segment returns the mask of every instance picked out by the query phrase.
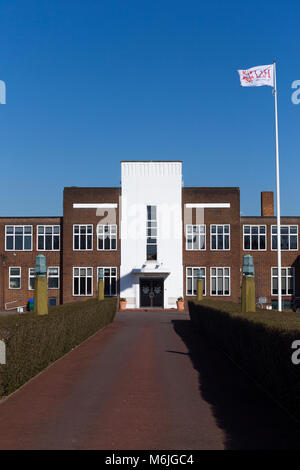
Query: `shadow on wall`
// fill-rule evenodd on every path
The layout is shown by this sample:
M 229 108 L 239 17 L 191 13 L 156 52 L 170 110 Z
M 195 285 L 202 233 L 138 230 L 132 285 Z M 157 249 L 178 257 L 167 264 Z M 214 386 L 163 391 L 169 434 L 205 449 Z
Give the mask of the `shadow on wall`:
M 199 375 L 199 392 L 203 399 L 211 405 L 214 416 L 218 425 L 225 432 L 225 449 L 230 450 L 247 449 L 271 449 L 275 450 L 286 449 L 300 449 L 300 427 L 249 379 L 236 367 L 212 344 L 197 331 L 190 320 L 172 320 L 174 330 L 186 345 L 192 362 Z

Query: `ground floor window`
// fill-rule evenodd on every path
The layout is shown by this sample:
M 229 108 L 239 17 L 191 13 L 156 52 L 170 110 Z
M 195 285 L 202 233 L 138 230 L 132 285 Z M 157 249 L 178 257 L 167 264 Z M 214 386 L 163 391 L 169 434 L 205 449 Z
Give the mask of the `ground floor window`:
M 59 289 L 59 267 L 48 267 L 47 271 L 48 283 L 48 289 Z
M 104 280 L 104 295 L 107 296 L 113 296 L 117 295 L 117 268 L 115 267 L 98 267 L 98 280 L 99 278 L 99 270 L 101 269 L 103 270 Z
M 204 267 L 187 267 L 186 270 L 186 295 L 193 295 L 193 296 L 197 295 L 197 287 L 198 271 L 200 270 L 201 275 L 203 280 L 203 295 L 206 295 L 206 268 Z
M 9 288 L 12 289 L 21 289 L 21 267 L 9 267 Z
M 214 267 L 210 269 L 210 292 L 212 296 L 230 296 L 230 267 Z
M 59 289 L 59 267 L 48 267 L 47 271 L 48 285 L 48 289 Z M 35 288 L 35 268 L 29 268 L 28 279 L 28 286 L 29 290 L 34 290 Z
M 35 288 L 35 268 L 29 268 L 28 273 L 28 286 L 29 290 L 34 290 Z
M 93 293 L 93 267 L 73 267 L 73 296 L 91 296 Z
M 281 291 L 282 295 L 294 295 L 294 282 L 295 278 L 294 273 L 294 268 L 292 267 L 285 267 L 281 268 Z M 271 271 L 271 285 L 272 295 L 278 295 L 278 268 L 272 266 Z

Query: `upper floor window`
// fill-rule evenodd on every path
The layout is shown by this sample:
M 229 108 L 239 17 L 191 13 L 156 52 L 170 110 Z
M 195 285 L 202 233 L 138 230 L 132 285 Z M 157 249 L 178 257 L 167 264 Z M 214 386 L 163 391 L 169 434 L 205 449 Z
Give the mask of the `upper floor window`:
M 298 250 L 298 226 L 296 225 L 281 225 L 280 227 L 281 241 L 281 250 Z M 277 248 L 277 226 L 272 226 L 272 250 L 276 250 Z
M 9 267 L 9 289 L 21 289 L 21 267 Z
M 186 228 L 186 249 L 189 250 L 205 250 L 206 248 L 206 226 L 204 225 L 187 225 Z
M 117 225 L 113 224 L 115 225 L 98 225 L 97 231 L 98 245 L 98 250 L 116 250 L 117 248 Z
M 284 267 L 282 268 L 281 269 L 281 291 L 282 295 L 294 295 L 294 283 L 295 285 L 294 268 L 292 267 Z M 274 267 L 271 268 L 272 286 L 272 295 L 278 295 L 278 268 Z
M 49 250 L 60 250 L 60 225 L 37 225 L 37 249 L 42 251 Z
M 243 225 L 243 244 L 244 250 L 266 250 L 266 225 Z
M 230 267 L 215 267 L 210 269 L 210 288 L 212 296 L 230 296 Z
M 229 250 L 230 248 L 230 225 L 211 225 L 211 250 Z
M 199 270 L 202 277 L 203 283 L 203 295 L 206 295 L 206 268 L 204 267 L 187 267 L 186 270 L 186 295 L 196 296 L 197 294 L 197 286 L 198 274 Z
M 24 225 L 11 225 L 5 227 L 6 232 L 6 242 L 5 249 L 8 251 L 32 251 L 32 226 L 28 225 L 22 226 Z
M 149 260 L 157 260 L 157 207 L 155 206 L 147 206 L 147 226 L 146 231 L 147 229 L 146 259 Z
M 93 225 L 87 225 L 79 224 L 73 226 L 73 249 L 76 250 L 92 250 Z

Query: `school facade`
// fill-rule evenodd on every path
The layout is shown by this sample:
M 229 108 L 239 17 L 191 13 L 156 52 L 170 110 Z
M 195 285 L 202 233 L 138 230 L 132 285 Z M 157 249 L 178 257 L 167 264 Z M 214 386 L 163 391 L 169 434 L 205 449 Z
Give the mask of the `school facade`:
M 182 296 L 187 300 L 196 296 L 197 275 L 200 268 L 203 279 L 204 297 L 239 302 L 242 271 L 243 255 L 251 254 L 254 260 L 257 303 L 269 305 L 277 301 L 277 233 L 272 192 L 261 192 L 261 216 L 240 216 L 240 190 L 236 187 L 226 188 L 184 187 L 182 181 L 182 161 L 151 162 L 121 162 L 121 186 L 117 188 L 90 188 L 74 187 L 64 188 L 63 207 L 63 217 L 0 217 L 0 310 L 4 311 L 27 305 L 34 292 L 34 270 L 36 254 L 46 255 L 49 302 L 52 305 L 86 299 L 97 296 L 97 283 L 100 272 L 104 274 L 105 295 L 125 297 L 127 301 L 127 308 L 176 308 L 176 299 Z M 300 253 L 298 236 L 300 217 L 281 217 L 282 276 L 282 294 L 287 308 L 291 299 L 300 295 Z

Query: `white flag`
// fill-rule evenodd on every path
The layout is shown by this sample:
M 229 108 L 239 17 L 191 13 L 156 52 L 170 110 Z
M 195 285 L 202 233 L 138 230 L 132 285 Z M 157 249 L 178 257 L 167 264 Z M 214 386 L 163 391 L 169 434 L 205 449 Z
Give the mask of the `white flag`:
M 240 82 L 241 86 L 262 86 L 266 85 L 269 86 L 274 87 L 274 64 L 270 65 L 266 65 L 253 67 L 249 69 L 245 70 L 237 70 L 240 78 Z

